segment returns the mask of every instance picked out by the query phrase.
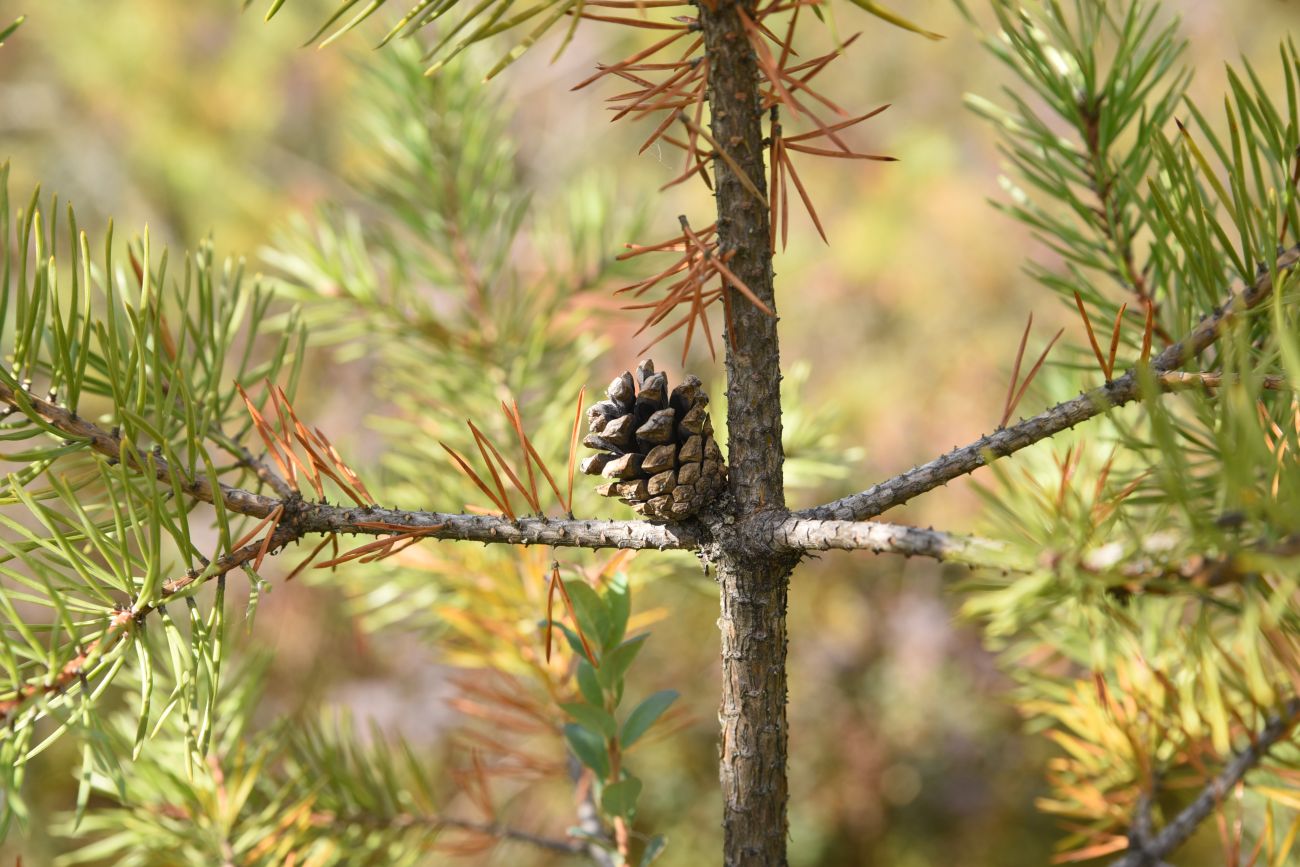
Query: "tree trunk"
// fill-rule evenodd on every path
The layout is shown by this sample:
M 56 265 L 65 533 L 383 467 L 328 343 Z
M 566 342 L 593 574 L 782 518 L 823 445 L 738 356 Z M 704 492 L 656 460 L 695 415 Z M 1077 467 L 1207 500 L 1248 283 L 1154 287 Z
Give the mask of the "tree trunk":
M 775 867 L 786 864 L 787 806 L 788 789 L 786 769 L 787 742 L 786 701 L 786 604 L 790 563 L 769 558 L 767 563 L 735 559 L 723 555 L 717 569 L 721 593 L 722 700 L 719 714 L 722 731 L 720 774 L 724 798 L 724 862 L 727 867 Z
M 725 865 L 773 867 L 785 864 L 787 826 L 786 621 L 788 579 L 797 557 L 775 553 L 767 527 L 785 515 L 782 469 L 780 371 L 768 208 L 739 178 L 725 159 L 714 158 L 720 254 L 732 254 L 728 267 L 774 312 L 770 316 L 729 287 L 727 350 L 730 505 L 730 522 L 716 527 L 714 558 L 720 587 L 722 676 L 720 774 L 724 797 Z M 738 10 L 753 18 L 753 0 L 700 0 L 700 19 L 709 65 L 709 96 L 712 136 L 756 188 L 766 191 L 759 71 Z

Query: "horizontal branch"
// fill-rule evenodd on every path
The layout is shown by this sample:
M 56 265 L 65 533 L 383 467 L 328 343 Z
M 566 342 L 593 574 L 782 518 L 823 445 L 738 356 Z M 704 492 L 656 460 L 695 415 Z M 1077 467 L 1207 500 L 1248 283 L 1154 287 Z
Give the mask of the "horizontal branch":
M 708 529 L 700 523 L 658 524 L 642 521 L 581 520 L 534 517 L 514 519 L 493 515 L 467 514 L 308 502 L 294 497 L 278 498 L 224 485 L 215 487 L 206 479 L 189 480 L 182 475 L 179 486 L 192 497 L 209 503 L 219 495 L 228 511 L 262 519 L 283 508 L 272 550 L 309 534 L 326 533 L 378 536 L 419 529 L 425 538 L 490 543 L 597 549 L 696 550 L 709 540 Z M 995 543 L 916 528 L 885 524 L 811 520 L 795 516 L 776 522 L 772 532 L 773 545 L 789 550 L 855 549 L 931 557 L 942 560 L 1003 567 L 1007 555 Z M 161 482 L 171 485 L 173 470 L 162 457 L 125 448 L 121 438 L 51 402 L 22 391 L 21 396 L 0 383 L 0 400 L 33 414 L 64 435 L 87 442 L 98 454 L 125 461 L 135 470 L 152 473 Z M 193 572 L 169 591 L 178 592 L 182 584 L 198 579 Z
M 381 536 L 394 532 L 361 524 L 389 524 L 411 529 L 430 529 L 429 538 L 525 545 L 542 544 L 559 547 L 658 549 L 696 548 L 702 542 L 698 532 L 684 525 L 658 525 L 643 521 L 564 520 L 539 517 L 510 520 L 504 517 L 333 505 L 264 495 L 223 484 L 215 486 L 205 477 L 189 478 L 182 471 L 177 481 L 184 494 L 211 504 L 218 495 L 229 512 L 263 519 L 282 506 L 287 510 L 283 523 L 298 530 L 298 536 L 314 533 L 350 533 Z M 0 382 L 0 401 L 39 419 L 69 439 L 86 442 L 95 452 L 114 460 L 123 460 L 135 471 L 151 474 L 160 482 L 170 486 L 176 473 L 163 457 L 127 447 L 120 436 L 95 425 L 63 407 L 25 391 L 20 393 Z
M 283 506 L 284 511 L 269 545 L 259 540 L 220 560 L 220 569 L 189 572 L 163 586 L 167 596 L 249 561 L 259 550 L 275 551 L 310 534 L 390 535 L 403 530 L 422 530 L 425 538 L 502 544 L 615 549 L 696 550 L 709 540 L 707 528 L 698 523 L 663 525 L 640 521 L 570 520 L 533 517 L 514 520 L 492 515 L 475 515 L 307 502 L 293 497 L 277 498 L 222 485 L 215 488 L 206 480 L 181 480 L 181 488 L 197 499 L 210 502 L 218 493 L 228 511 L 262 519 Z M 803 550 L 868 550 L 1000 568 L 1024 568 L 995 543 L 923 529 L 878 523 L 828 522 L 787 517 L 772 528 L 772 543 L 779 548 Z M 110 458 L 126 460 L 137 471 L 150 471 L 162 482 L 170 485 L 172 470 L 162 458 L 127 449 L 119 437 L 50 402 L 24 392 L 20 397 L 0 384 L 0 400 L 23 409 L 23 403 L 45 423 L 68 436 L 86 441 L 95 451 Z M 80 676 L 92 650 L 112 643 L 109 632 L 48 686 L 58 690 Z
M 1164 858 L 1184 843 L 1196 829 L 1224 800 L 1238 783 L 1267 755 L 1271 748 L 1289 736 L 1300 717 L 1300 698 L 1293 698 L 1286 703 L 1279 714 L 1269 719 L 1264 728 L 1252 739 L 1252 743 L 1233 758 L 1221 772 L 1208 782 L 1195 799 L 1156 834 L 1137 835 L 1130 848 L 1123 856 L 1111 862 L 1110 867 L 1155 867 L 1163 862 Z
M 499 516 L 445 513 L 358 506 L 342 506 L 301 502 L 294 523 L 303 533 L 345 533 L 371 535 L 386 535 L 404 529 L 430 531 L 422 534 L 425 538 L 475 542 L 596 549 L 673 550 L 698 548 L 706 539 L 704 529 L 694 524 L 654 524 L 646 521 L 576 520 L 535 517 L 512 519 Z M 371 523 L 387 525 L 393 529 L 364 526 Z
M 1216 389 L 1222 387 L 1226 376 L 1220 372 L 1169 372 L 1159 376 L 1159 382 L 1162 388 L 1168 391 L 1177 391 L 1193 389 Z M 1292 384 L 1282 375 L 1267 375 L 1259 379 L 1258 386 L 1264 390 L 1287 391 L 1292 390 Z M 1226 380 L 1230 383 L 1240 382 L 1240 375 L 1227 375 Z
M 967 565 L 1023 571 L 1033 567 L 1025 558 L 996 541 L 921 528 L 871 521 L 847 521 L 806 519 L 791 515 L 775 531 L 777 543 L 785 548 L 804 551 L 837 549 L 842 550 L 864 550 L 876 552 L 929 557 L 940 561 L 962 563 Z
M 166 460 L 159 455 L 146 453 L 134 448 L 126 447 L 120 435 L 105 430 L 65 408 L 26 391 L 17 391 L 0 381 L 0 401 L 53 428 L 68 440 L 86 442 L 94 451 L 111 459 L 125 461 L 132 470 L 153 475 L 158 481 L 171 485 L 174 473 Z M 177 480 L 182 492 L 198 500 L 210 503 L 219 495 L 229 510 L 260 518 L 270 514 L 280 504 L 280 500 L 220 484 L 215 491 L 207 477 L 187 478 L 182 472 Z
M 1141 396 L 1138 373 L 1135 368 L 1117 379 L 1060 404 L 1038 415 L 994 432 L 927 463 L 911 469 L 861 492 L 821 506 L 796 513 L 801 518 L 852 520 L 868 519 L 981 467 L 992 460 L 1004 457 L 1114 408 L 1136 400 Z M 1265 272 L 1250 285 L 1232 293 L 1224 305 L 1202 321 L 1182 340 L 1169 346 L 1150 363 L 1157 377 L 1172 372 L 1202 352 L 1216 341 L 1234 316 L 1258 305 L 1273 294 L 1272 274 Z M 1293 268 L 1300 260 L 1300 245 L 1283 252 L 1277 259 L 1277 271 Z
M 1007 456 L 1087 420 L 1109 409 L 1135 400 L 1140 395 L 1136 375 L 1131 371 L 1119 379 L 1060 404 L 1038 415 L 994 432 L 922 465 L 913 468 L 861 492 L 816 508 L 795 512 L 797 517 L 830 520 L 866 520 L 975 470 L 998 458 Z

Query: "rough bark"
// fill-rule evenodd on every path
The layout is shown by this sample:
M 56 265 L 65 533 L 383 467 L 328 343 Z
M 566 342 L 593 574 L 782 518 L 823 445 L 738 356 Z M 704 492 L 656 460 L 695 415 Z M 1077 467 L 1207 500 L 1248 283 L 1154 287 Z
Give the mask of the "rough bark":
M 737 277 L 774 312 L 761 311 L 733 288 L 728 289 L 727 375 L 730 495 L 725 524 L 716 528 L 713 552 L 720 590 L 722 675 L 720 773 L 724 797 L 724 863 L 730 867 L 786 864 L 786 612 L 788 580 L 798 555 L 782 552 L 772 543 L 773 524 L 785 519 L 779 357 L 767 206 L 749 187 L 765 190 L 764 152 L 758 68 L 741 19 L 741 11 L 753 18 L 753 0 L 701 2 L 700 22 L 709 64 L 708 94 L 713 138 L 730 159 L 714 159 L 720 251 Z
M 718 561 L 718 579 L 721 591 L 722 698 L 719 714 L 721 728 L 720 775 L 724 799 L 724 864 L 728 867 L 772 867 L 786 864 L 787 742 L 786 610 L 789 572 L 794 562 L 769 556 L 755 560 L 725 554 Z
M 941 561 L 1015 570 L 1031 569 L 1033 564 L 1001 543 L 985 539 L 929 529 L 871 521 L 837 521 L 805 520 L 792 515 L 775 527 L 775 539 L 778 545 L 797 551 L 824 550 L 858 550 L 928 557 Z

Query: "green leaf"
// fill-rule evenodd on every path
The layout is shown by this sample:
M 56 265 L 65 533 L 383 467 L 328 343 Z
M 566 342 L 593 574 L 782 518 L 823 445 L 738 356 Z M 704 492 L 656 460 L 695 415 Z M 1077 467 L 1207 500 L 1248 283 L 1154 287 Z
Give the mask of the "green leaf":
M 606 738 L 613 738 L 617 733 L 617 724 L 613 717 L 602 708 L 580 703 L 563 703 L 559 706 L 574 719 L 586 728 L 602 735 Z
M 602 641 L 609 628 L 610 616 L 605 604 L 596 591 L 583 581 L 572 581 L 566 585 L 573 603 L 578 622 L 583 632 L 590 640 L 599 645 L 599 649 L 602 653 L 609 646 Z
M 626 672 L 638 654 L 649 633 L 645 633 L 629 639 L 603 655 L 600 666 L 596 673 L 601 685 L 608 689 L 613 689 L 621 682 Z
M 871 0 L 852 0 L 856 5 L 876 17 L 902 29 L 919 34 L 931 40 L 940 40 L 944 38 L 941 34 L 935 33 L 930 31 Z
M 603 647 L 615 647 L 623 640 L 630 614 L 630 591 L 626 574 L 621 572 L 613 579 L 605 595 L 606 606 L 609 613 L 607 630 L 602 637 Z
M 636 804 L 642 789 L 642 781 L 635 777 L 629 777 L 616 783 L 606 786 L 603 791 L 601 799 L 602 810 L 608 815 L 621 817 L 630 819 L 635 813 Z
M 9 25 L 0 31 L 0 45 L 3 45 L 7 38 L 10 36 L 21 26 L 25 19 L 25 15 L 19 17 Z
M 621 746 L 625 749 L 631 746 L 649 729 L 679 696 L 676 690 L 663 690 L 652 695 L 640 703 L 629 715 L 623 727 L 620 739 Z
M 581 660 L 586 660 L 587 652 L 582 643 L 577 633 L 566 625 L 558 623 L 553 624 L 561 630 L 574 654 Z
M 598 735 L 577 724 L 570 723 L 564 726 L 565 738 L 574 754 L 584 765 L 591 769 L 603 780 L 609 773 L 609 763 L 608 754 L 604 740 Z
M 439 58 L 425 73 L 431 75 L 468 46 L 512 29 L 543 12 L 550 14 L 527 35 L 516 42 L 488 76 L 490 78 L 525 52 L 570 11 L 580 0 L 547 0 L 527 6 L 514 0 L 437 0 L 419 0 L 400 20 L 389 28 L 379 45 L 387 44 L 399 35 L 411 36 L 444 16 L 458 15 L 455 23 L 439 28 L 441 36 L 427 54 L 427 58 Z M 308 42 L 328 45 L 357 27 L 385 5 L 386 0 L 372 0 L 357 11 L 352 11 L 362 0 L 336 0 L 333 11 Z M 285 0 L 273 0 L 266 15 L 268 21 L 280 8 Z M 467 29 L 467 34 L 449 49 L 451 39 Z
M 639 863 L 641 867 L 647 867 L 655 861 L 665 851 L 667 844 L 667 838 L 662 835 L 656 835 L 650 839 L 647 843 Z
M 578 662 L 577 679 L 580 691 L 587 703 L 595 707 L 602 707 L 604 703 L 604 693 L 597 676 L 596 671 L 588 661 L 580 657 Z

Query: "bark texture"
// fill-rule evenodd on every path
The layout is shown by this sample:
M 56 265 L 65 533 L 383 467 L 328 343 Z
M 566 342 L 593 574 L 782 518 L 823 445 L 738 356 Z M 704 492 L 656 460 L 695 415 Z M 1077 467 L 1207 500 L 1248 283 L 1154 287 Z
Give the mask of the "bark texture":
M 722 698 L 719 714 L 721 728 L 720 775 L 724 798 L 724 864 L 728 867 L 767 867 L 786 864 L 787 814 L 787 734 L 786 615 L 788 578 L 793 562 L 770 557 L 757 561 L 723 555 L 718 564 L 718 579 L 721 591 Z
M 719 247 L 733 273 L 774 312 L 764 313 L 733 288 L 728 289 L 727 375 L 730 496 L 722 524 L 715 524 L 713 556 L 720 586 L 722 675 L 720 773 L 724 797 L 724 862 L 728 867 L 785 865 L 787 824 L 786 615 L 788 580 L 798 555 L 781 551 L 772 541 L 774 525 L 785 519 L 779 358 L 767 205 L 750 187 L 765 191 L 760 74 L 741 16 L 753 17 L 753 0 L 703 0 L 699 15 L 709 66 L 708 81 L 712 136 L 731 159 L 714 159 Z
M 727 377 L 730 485 L 738 515 L 785 508 L 782 475 L 783 457 L 777 317 L 757 308 L 734 289 L 728 289 Z M 752 3 L 719 0 L 716 12 L 702 2 L 700 16 L 709 63 L 709 96 L 713 137 L 757 189 L 766 193 L 764 150 L 759 86 L 760 74 L 740 18 L 740 9 L 753 19 Z M 771 310 L 775 311 L 768 208 L 740 179 L 725 160 L 714 160 L 720 252 L 731 256 L 729 267 Z

